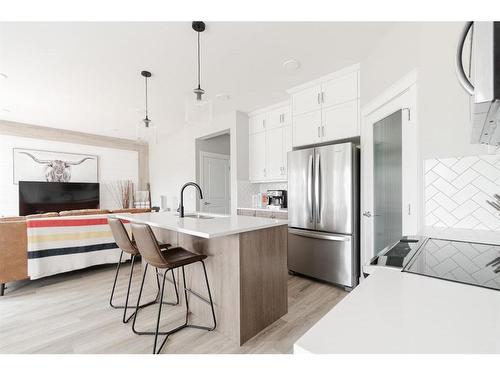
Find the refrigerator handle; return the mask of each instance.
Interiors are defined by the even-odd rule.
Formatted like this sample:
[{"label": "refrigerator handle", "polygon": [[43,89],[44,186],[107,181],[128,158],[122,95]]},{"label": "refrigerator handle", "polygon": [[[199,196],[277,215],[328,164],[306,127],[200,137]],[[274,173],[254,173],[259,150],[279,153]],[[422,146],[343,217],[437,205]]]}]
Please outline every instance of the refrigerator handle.
[{"label": "refrigerator handle", "polygon": [[316,222],[319,223],[321,222],[321,182],[320,153],[316,153],[315,156],[316,156],[315,165],[315,183],[314,181],[315,187],[315,196],[316,216]]},{"label": "refrigerator handle", "polygon": [[307,195],[309,214],[309,222],[313,222],[314,213],[313,208],[313,185],[313,155],[309,155],[308,171],[307,184]]}]

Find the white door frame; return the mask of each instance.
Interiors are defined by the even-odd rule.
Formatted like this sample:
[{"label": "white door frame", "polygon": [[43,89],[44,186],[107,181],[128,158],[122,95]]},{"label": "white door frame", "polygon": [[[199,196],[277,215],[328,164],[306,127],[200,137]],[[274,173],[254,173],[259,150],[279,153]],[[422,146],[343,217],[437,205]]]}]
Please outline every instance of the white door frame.
[{"label": "white door frame", "polygon": [[394,84],[380,95],[362,108],[361,143],[361,259],[361,266],[367,265],[373,256],[373,217],[369,218],[363,215],[364,211],[373,213],[373,124],[397,111],[402,109],[402,128],[403,148],[402,152],[403,186],[403,212],[402,216],[403,226],[403,234],[417,234],[420,227],[421,219],[420,211],[422,190],[421,186],[422,176],[419,149],[419,136],[417,122],[417,71],[413,70]]},{"label": "white door frame", "polygon": [[[222,159],[230,161],[230,155],[210,152],[199,150],[199,181],[202,188],[204,187],[204,165],[203,161],[205,157],[208,157]],[[229,191],[230,197],[229,196],[228,208],[229,213],[231,210],[231,198],[232,200],[231,193],[232,195],[231,186],[231,178],[229,181]],[[204,203],[204,200],[198,200],[200,205]],[[197,211],[201,211],[201,206],[197,207]],[[230,163],[229,166],[230,168]]]}]

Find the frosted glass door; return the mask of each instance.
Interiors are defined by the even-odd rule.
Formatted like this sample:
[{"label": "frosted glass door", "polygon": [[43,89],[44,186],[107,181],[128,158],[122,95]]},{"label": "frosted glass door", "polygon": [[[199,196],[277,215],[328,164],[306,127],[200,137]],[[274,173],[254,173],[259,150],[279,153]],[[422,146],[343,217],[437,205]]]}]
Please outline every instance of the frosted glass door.
[{"label": "frosted glass door", "polygon": [[396,242],[401,238],[402,234],[402,111],[399,110],[374,124],[373,133],[373,154],[374,218],[374,253],[377,254],[387,246]]}]

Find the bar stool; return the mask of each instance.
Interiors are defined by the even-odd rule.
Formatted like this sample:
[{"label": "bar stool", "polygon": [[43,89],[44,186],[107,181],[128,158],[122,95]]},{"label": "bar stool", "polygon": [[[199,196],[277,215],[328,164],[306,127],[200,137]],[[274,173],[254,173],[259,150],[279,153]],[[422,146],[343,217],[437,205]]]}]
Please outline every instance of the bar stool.
[{"label": "bar stool", "polygon": [[[124,309],[122,322],[126,323],[135,315],[138,308],[142,308],[157,303],[160,291],[160,283],[157,269],[157,282],[158,290],[155,299],[149,302],[139,306],[136,309],[127,319],[126,314],[129,306],[128,304],[134,267],[136,256],[140,254],[135,243],[130,238],[121,220],[116,218],[109,217],[108,220],[112,233],[116,243],[121,250],[119,261],[117,265],[115,276],[109,302],[111,307],[117,309]],[[125,305],[115,305],[113,302],[114,293],[121,264],[124,253],[131,255],[131,265],[126,297],[125,301]],[[172,276],[174,280],[174,284],[176,296],[176,303],[164,302],[164,304],[175,305],[179,303],[179,297],[174,274],[172,270]],[[168,244],[158,244],[159,247],[163,249],[167,249],[172,245]]]},{"label": "bar stool", "polygon": [[[204,260],[208,256],[193,253],[181,247],[176,247],[170,248],[166,251],[161,251],[153,232],[149,226],[145,224],[131,223],[132,231],[137,247],[141,255],[146,262],[140,290],[137,303],[139,307],[148,265],[161,269],[164,269],[162,286],[160,294],[160,301],[156,324],[156,328],[154,332],[144,332],[140,333],[135,330],[135,325],[138,313],[135,314],[132,325],[132,330],[138,334],[149,334],[155,336],[153,350],[153,354],[159,354],[168,338],[172,334],[186,328],[193,328],[211,331],[216,328],[216,317]],[[202,263],[213,319],[213,327],[194,325],[188,323],[189,305],[187,295],[186,277],[184,267],[197,262]],[[185,323],[175,328],[168,331],[160,332],[159,328],[164,290],[167,272],[178,268],[182,269],[184,292],[186,307],[186,312]],[[157,343],[159,334],[165,336],[157,352]]]}]

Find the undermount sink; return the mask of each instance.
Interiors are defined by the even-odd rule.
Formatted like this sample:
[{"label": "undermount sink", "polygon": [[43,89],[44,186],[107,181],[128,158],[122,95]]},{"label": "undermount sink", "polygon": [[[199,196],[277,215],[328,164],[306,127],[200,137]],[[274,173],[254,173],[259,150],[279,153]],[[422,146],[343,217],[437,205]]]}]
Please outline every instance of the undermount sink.
[{"label": "undermount sink", "polygon": [[215,217],[213,216],[205,215],[197,213],[194,213],[190,214],[185,214],[184,217],[187,218],[205,219],[212,219]]}]

